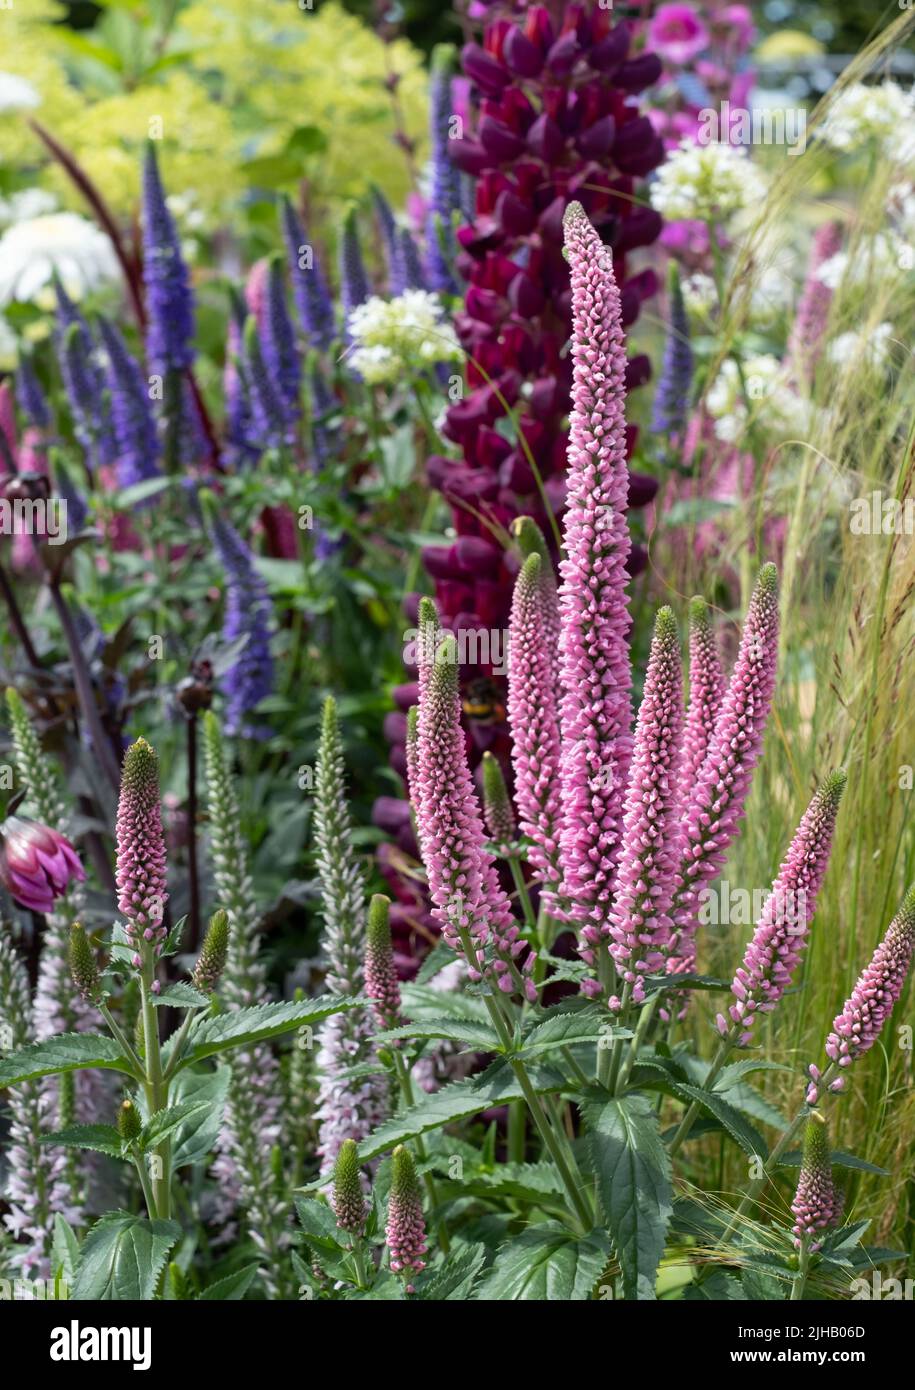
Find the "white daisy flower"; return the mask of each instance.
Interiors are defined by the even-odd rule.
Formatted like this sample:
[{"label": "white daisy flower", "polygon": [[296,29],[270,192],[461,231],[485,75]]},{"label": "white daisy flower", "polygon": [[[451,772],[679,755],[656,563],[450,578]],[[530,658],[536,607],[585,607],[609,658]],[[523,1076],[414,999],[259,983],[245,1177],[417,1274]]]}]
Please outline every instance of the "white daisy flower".
[{"label": "white daisy flower", "polygon": [[95,289],[118,278],[119,267],[109,240],[93,223],[75,213],[57,212],[20,221],[8,228],[0,238],[0,305],[16,300],[27,302],[34,300],[51,282],[55,271],[70,296],[78,299]]}]

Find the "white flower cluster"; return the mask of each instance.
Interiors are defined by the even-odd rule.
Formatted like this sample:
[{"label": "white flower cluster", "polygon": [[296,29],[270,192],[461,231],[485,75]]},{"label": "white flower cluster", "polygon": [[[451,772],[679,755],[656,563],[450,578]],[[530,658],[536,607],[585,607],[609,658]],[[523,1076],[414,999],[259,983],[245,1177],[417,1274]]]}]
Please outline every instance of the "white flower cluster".
[{"label": "white flower cluster", "polygon": [[461,348],[453,328],[445,319],[444,310],[438,295],[422,290],[408,290],[390,301],[374,295],[353,310],[349,317],[348,326],[353,348],[348,357],[349,364],[369,384],[391,384],[432,367],[439,362],[460,360]]},{"label": "white flower cluster", "polygon": [[715,434],[721,441],[736,443],[745,431],[749,419],[756,421],[767,436],[806,436],[813,422],[812,407],[792,388],[786,367],[770,354],[760,354],[746,359],[742,365],[743,381],[734,359],[726,359],[705,398],[706,409],[714,421]]},{"label": "white flower cluster", "polygon": [[56,212],[19,221],[8,228],[0,238],[0,306],[15,300],[28,302],[34,300],[51,282],[55,271],[70,296],[79,298],[108,282],[116,280],[119,274],[118,264],[108,237],[86,218],[72,212]]},{"label": "white flower cluster", "polygon": [[668,156],[651,187],[651,199],[655,208],[668,219],[721,221],[761,200],[766,193],[766,180],[749,158],[745,148],[721,143],[697,145],[687,138]]},{"label": "white flower cluster", "polygon": [[860,241],[853,254],[842,250],[822,263],[815,274],[829,289],[836,290],[845,281],[847,285],[871,287],[904,273],[915,265],[915,255],[912,247],[891,230]]},{"label": "white flower cluster", "polygon": [[26,78],[3,70],[0,74],[0,113],[36,109],[41,103],[41,96],[35,87]]},{"label": "white flower cluster", "polygon": [[893,332],[893,327],[891,323],[884,321],[869,330],[850,330],[836,336],[829,345],[827,352],[828,360],[837,366],[862,365],[875,368],[882,366],[888,360]]},{"label": "white flower cluster", "polygon": [[887,81],[877,85],[853,84],[836,97],[820,129],[821,137],[836,150],[852,151],[872,140],[879,143],[887,157],[900,164],[915,162],[915,96],[912,91],[906,92],[895,82]]}]

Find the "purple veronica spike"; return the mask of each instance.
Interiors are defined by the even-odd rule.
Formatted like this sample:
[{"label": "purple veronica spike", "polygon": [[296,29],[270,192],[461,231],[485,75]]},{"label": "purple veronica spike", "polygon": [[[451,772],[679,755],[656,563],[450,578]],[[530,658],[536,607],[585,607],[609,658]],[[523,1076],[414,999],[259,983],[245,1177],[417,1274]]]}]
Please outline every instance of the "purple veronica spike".
[{"label": "purple veronica spike", "polygon": [[345,219],[341,238],[340,259],[340,274],[341,296],[344,313],[345,337],[349,341],[348,319],[352,311],[367,300],[370,294],[369,284],[363,262],[359,241],[355,210],[350,210]]},{"label": "purple veronica spike", "polygon": [[254,438],[261,447],[276,448],[294,438],[294,428],[290,427],[287,405],[280,392],[279,384],[267,363],[254,316],[249,316],[246,322],[243,337],[243,355],[252,413]]},{"label": "purple veronica spike", "polygon": [[388,272],[388,292],[393,297],[400,296],[407,287],[403,278],[403,266],[399,244],[399,232],[393,212],[387,200],[381,190],[373,186],[372,191],[372,198],[384,245]]},{"label": "purple veronica spike", "polygon": [[829,860],[836,815],[846,782],[845,772],[831,773],[814,795],[802,819],[783,862],[731,987],[736,1002],[729,1007],[730,1025],[723,1015],[717,1015],[718,1032],[743,1046],[751,1041],[753,1025],[758,1014],[772,1012],[790,984],[794,971],[807,944],[808,928],[815,912],[816,900]]},{"label": "purple veronica spike", "polygon": [[[664,968],[663,948],[668,944],[671,924],[669,914],[679,861],[679,760],[682,724],[682,677],[678,629],[672,610],[667,606],[658,613],[637,724],[627,792],[609,948],[620,975],[630,987],[634,1003],[644,1000],[643,975]],[[585,959],[594,964],[592,952],[584,952]]]},{"label": "purple veronica spike", "polygon": [[118,329],[103,319],[99,319],[99,328],[107,357],[107,374],[115,439],[117,447],[117,476],[120,487],[128,487],[160,475],[158,440],[155,421],[146,384],[139,365],[127,348]]},{"label": "purple veronica spike", "polygon": [[403,1146],[399,1145],[394,1149],[392,1157],[392,1178],[386,1227],[386,1239],[390,1253],[390,1268],[396,1273],[418,1272],[425,1268],[426,1238],[420,1186],[412,1157]]},{"label": "purple veronica spike", "polygon": [[328,349],[336,336],[333,302],[329,290],[304,229],[290,201],[284,198],[281,205],[281,218],[287,250],[293,294],[301,326],[310,344],[324,350]]},{"label": "purple veronica spike", "polygon": [[139,967],[142,963],[140,953],[143,942],[152,943],[158,956],[165,939],[164,907],[169,895],[166,890],[166,851],[161,819],[158,764],[157,754],[144,738],[140,738],[129,747],[124,758],[116,826],[117,848],[116,878],[119,910],[125,918],[128,940],[136,952],[133,963]]},{"label": "purple veronica spike", "polygon": [[234,295],[228,328],[228,345],[223,378],[226,413],[227,456],[233,466],[244,468],[252,466],[260,456],[261,450],[254,438],[254,425],[249,392],[242,361],[242,338],[246,316],[243,303]]},{"label": "purple veronica spike", "polygon": [[400,228],[398,239],[398,261],[399,271],[398,275],[405,290],[426,288],[426,281],[418,249],[411,233],[407,228]]},{"label": "purple veronica spike", "polygon": [[425,233],[426,268],[430,289],[445,293],[458,293],[450,262],[454,248],[452,213],[460,210],[461,195],[460,175],[450,156],[451,144],[450,135],[453,116],[452,79],[455,67],[455,53],[451,45],[439,45],[433,48],[430,79],[430,130],[431,152],[430,162],[431,186]]},{"label": "purple veronica spike", "polygon": [[555,693],[557,657],[553,611],[557,599],[551,574],[544,580],[544,557],[535,552],[528,556],[516,580],[510,618],[508,715],[512,738],[512,759],[515,797],[522,833],[532,841],[528,860],[546,883],[555,886],[559,876],[558,859],[561,813],[559,774],[561,755],[559,712]]},{"label": "purple veronica spike", "polygon": [[[442,637],[433,664],[421,681],[415,776],[417,797],[415,803],[420,841],[436,918],[453,950],[464,954],[463,934],[472,946],[468,969],[472,979],[478,980],[491,969],[499,988],[508,993],[513,989],[510,961],[523,949],[505,892],[501,889],[495,867],[486,850],[481,816],[467,761],[465,741],[461,725],[455,640],[450,634]],[[484,963],[484,950],[491,942],[496,956],[490,967]]]},{"label": "purple veronica spike", "polygon": [[20,359],[16,374],[16,393],[19,404],[27,419],[38,429],[45,430],[50,429],[52,418],[47,401],[31,361],[27,355],[23,355]]},{"label": "purple veronica spike", "polygon": [[194,309],[188,274],[182,255],[180,241],[172,216],[167,206],[153,144],[148,144],[143,171],[143,271],[148,316],[147,349],[150,364],[157,373],[180,372],[190,367],[194,359]]},{"label": "purple veronica spike", "polygon": [[[796,1193],[791,1205],[791,1212],[795,1219],[793,1230],[796,1246],[800,1247],[803,1240],[816,1237],[840,1223],[844,1198],[833,1182],[828,1136],[825,1117],[814,1111],[807,1120],[804,1135],[801,1166]],[[811,1252],[817,1250],[822,1243],[822,1239],[815,1239],[808,1245]]]},{"label": "purple veronica spike", "polygon": [[565,558],[560,564],[561,655],[563,751],[561,768],[563,823],[560,837],[563,911],[590,947],[608,928],[615,865],[620,837],[624,791],[632,746],[626,564],[631,548],[626,516],[628,489],[624,410],[626,364],[619,297],[610,256],[579,203],[570,203],[564,218],[566,248],[571,270],[573,328],[571,346],[574,365],[568,453],[567,508],[565,516]]},{"label": "purple veronica spike", "polygon": [[282,267],[279,257],[273,257],[269,263],[263,337],[263,358],[284,409],[288,425],[294,429],[300,414],[301,359],[295,339],[295,331],[288,311]]},{"label": "purple veronica spike", "polygon": [[654,433],[678,436],[684,431],[689,407],[689,397],[693,374],[693,357],[690,341],[689,323],[684,304],[679,276],[675,265],[671,261],[670,284],[670,315],[662,365],[653,404],[652,429]]},{"label": "purple veronica spike", "polygon": [[776,678],[779,621],[777,573],[773,564],[764,565],[749,605],[736,662],[715,725],[708,752],[697,777],[685,813],[685,848],[673,910],[674,931],[670,945],[669,972],[692,972],[695,964],[695,941],[700,889],[719,873],[742,819],[755,765],[760,753]]},{"label": "purple veronica spike", "polygon": [[[825,1050],[834,1065],[844,1070],[873,1046],[902,993],[915,951],[915,885],[908,892],[869,964],[859,978],[841,1013],[834,1019],[833,1030],[826,1039]],[[809,1070],[813,1081],[806,1096],[809,1104],[816,1104],[821,1072],[812,1065]],[[828,1086],[834,1091],[844,1090],[845,1078],[841,1075]]]},{"label": "purple veronica spike", "polygon": [[694,597],[690,604],[690,641],[689,704],[684,729],[680,779],[682,800],[687,803],[707,754],[717,716],[725,693],[726,681],[717,649],[707,603],[702,597]]},{"label": "purple veronica spike", "polygon": [[114,461],[113,433],[109,427],[104,375],[96,359],[96,345],[86,321],[68,298],[59,282],[55,282],[58,300],[58,331],[56,337],[59,366],[77,438],[85,451],[89,468],[108,464]]},{"label": "purple veronica spike", "polygon": [[241,638],[247,639],[222,679],[226,699],[225,729],[230,735],[263,736],[264,732],[251,724],[247,717],[273,689],[273,664],[270,648],[272,629],[272,609],[266,585],[256,568],[252,553],[228,521],[214,514],[211,524],[213,537],[226,580],[226,604],[222,635],[226,643],[234,643]]}]

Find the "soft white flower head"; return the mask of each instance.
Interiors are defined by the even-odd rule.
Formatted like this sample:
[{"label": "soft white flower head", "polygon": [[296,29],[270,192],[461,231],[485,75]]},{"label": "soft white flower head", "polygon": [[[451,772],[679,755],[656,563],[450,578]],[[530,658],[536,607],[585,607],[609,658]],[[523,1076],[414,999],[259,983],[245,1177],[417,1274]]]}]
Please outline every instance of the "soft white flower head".
[{"label": "soft white flower head", "polygon": [[8,199],[0,199],[0,224],[6,225],[38,217],[55,210],[57,203],[53,195],[40,188],[35,187],[14,192]]},{"label": "soft white flower head", "polygon": [[871,286],[883,281],[891,280],[911,269],[915,261],[912,246],[891,231],[878,233],[873,237],[862,240],[851,252],[842,250],[822,263],[815,274],[829,289],[836,290],[844,282],[852,286]]},{"label": "soft white flower head", "polygon": [[353,346],[348,358],[349,364],[368,384],[393,384],[404,377],[429,369],[439,362],[460,360],[461,350],[454,329],[445,319],[443,307],[438,295],[422,290],[408,290],[390,301],[374,295],[355,308],[349,316],[348,327]]},{"label": "soft white flower head", "polygon": [[10,72],[0,72],[0,113],[36,109],[41,103],[40,92],[26,79]]},{"label": "soft white flower head", "polygon": [[55,271],[70,296],[79,299],[92,290],[118,278],[119,268],[109,239],[91,222],[75,213],[59,212],[32,218],[9,227],[0,238],[0,305],[16,300],[28,302],[34,300],[51,282]]},{"label": "soft white flower head", "polygon": [[717,291],[713,277],[702,272],[695,272],[681,280],[681,288],[687,311],[699,317],[707,317],[717,302]]},{"label": "soft white flower head", "polygon": [[655,208],[669,219],[719,221],[757,203],[766,193],[766,180],[749,158],[745,148],[721,143],[698,145],[686,137],[668,156],[651,187],[651,200]]},{"label": "soft white flower head", "polygon": [[770,354],[760,354],[746,359],[742,365],[743,382],[735,360],[729,358],[723,364],[705,399],[706,409],[715,422],[714,427],[716,436],[725,442],[736,443],[743,434],[750,419],[769,437],[804,436],[814,423],[814,413],[809,403],[792,389],[786,367]]},{"label": "soft white flower head", "polygon": [[915,101],[912,91],[906,92],[894,81],[886,81],[878,85],[853,84],[837,96],[820,128],[821,137],[836,150],[852,151],[871,141],[878,142],[888,158],[903,164],[911,160],[915,152],[915,143],[912,138],[912,127],[915,122]]},{"label": "soft white flower head", "polygon": [[838,335],[832,340],[827,349],[828,360],[837,366],[862,365],[877,367],[881,366],[888,360],[893,332],[893,325],[885,320],[872,329],[850,330]]}]

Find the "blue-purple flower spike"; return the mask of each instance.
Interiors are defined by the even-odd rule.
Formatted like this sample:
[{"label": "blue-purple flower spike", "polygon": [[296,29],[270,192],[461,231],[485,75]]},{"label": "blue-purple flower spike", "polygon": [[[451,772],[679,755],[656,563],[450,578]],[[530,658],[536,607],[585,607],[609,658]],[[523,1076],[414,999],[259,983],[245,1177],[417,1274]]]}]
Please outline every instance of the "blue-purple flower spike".
[{"label": "blue-purple flower spike", "polygon": [[117,454],[116,463],[119,486],[126,487],[160,476],[160,453],[155,422],[146,381],[137,362],[127,348],[118,329],[100,317],[99,329],[107,358],[107,377]]},{"label": "blue-purple flower spike", "polygon": [[143,172],[143,270],[148,318],[147,350],[150,367],[155,372],[163,374],[186,370],[193,362],[194,309],[188,274],[181,251],[180,240],[171,214],[167,206],[154,148],[150,143],[147,148]]},{"label": "blue-purple flower spike", "polygon": [[669,282],[670,315],[661,371],[653,405],[652,431],[664,435],[680,435],[685,428],[693,373],[693,357],[690,341],[690,331],[678,273],[675,265],[671,263]]},{"label": "blue-purple flower spike", "polygon": [[336,335],[334,308],[329,290],[305,231],[290,201],[284,198],[281,204],[281,217],[284,239],[286,243],[293,294],[300,323],[309,345],[325,350],[329,348]]},{"label": "blue-purple flower spike", "polygon": [[243,357],[253,419],[253,439],[262,448],[277,447],[290,440],[294,433],[288,422],[288,410],[273,373],[268,367],[261,344],[254,316],[249,316],[245,325],[243,337]]},{"label": "blue-purple flower spike", "polygon": [[272,607],[266,584],[258,572],[251,551],[228,521],[218,515],[210,498],[209,515],[212,535],[225,576],[226,596],[222,636],[226,644],[234,644],[245,638],[240,650],[222,678],[222,687],[226,700],[224,726],[227,734],[249,737],[265,736],[266,732],[248,719],[255,706],[273,690],[273,662],[270,649]]},{"label": "blue-purple flower spike", "polygon": [[16,373],[16,397],[19,405],[30,424],[39,429],[46,430],[50,428],[52,421],[51,412],[29,356],[22,355]]},{"label": "blue-purple flower spike", "polygon": [[455,55],[452,45],[436,45],[432,55],[430,94],[431,186],[425,233],[426,272],[430,289],[446,293],[456,293],[458,289],[449,262],[454,246],[452,217],[461,207],[460,173],[450,159],[450,128],[453,115],[452,78],[455,67]]},{"label": "blue-purple flower spike", "polygon": [[288,309],[282,265],[279,257],[272,257],[268,271],[266,305],[262,345],[264,362],[275,386],[282,403],[286,422],[293,430],[300,416],[301,358],[296,342],[295,331]]},{"label": "blue-purple flower spike", "polygon": [[403,268],[399,242],[399,232],[393,212],[385,196],[378,188],[372,186],[372,199],[385,250],[385,255],[388,271],[388,292],[393,297],[399,296],[405,288],[402,272]]},{"label": "blue-purple flower spike", "polygon": [[351,210],[345,218],[341,242],[340,263],[341,296],[345,318],[344,338],[349,341],[348,319],[353,310],[363,303],[369,298],[370,290],[359,243],[355,210]]},{"label": "blue-purple flower spike", "polygon": [[398,253],[399,278],[402,288],[399,293],[405,290],[426,289],[426,280],[418,248],[412,235],[406,227],[399,230]]}]

